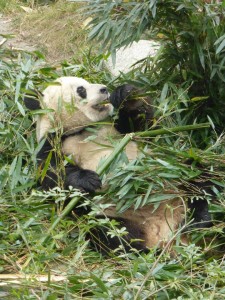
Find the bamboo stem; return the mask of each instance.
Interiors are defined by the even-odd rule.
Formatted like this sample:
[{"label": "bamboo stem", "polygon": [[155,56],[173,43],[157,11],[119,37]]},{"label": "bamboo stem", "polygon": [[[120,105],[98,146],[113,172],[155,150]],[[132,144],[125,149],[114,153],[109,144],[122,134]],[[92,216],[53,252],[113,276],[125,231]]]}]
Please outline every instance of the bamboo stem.
[{"label": "bamboo stem", "polygon": [[78,202],[81,199],[79,198],[81,197],[77,196],[71,199],[71,200],[64,209],[61,214],[59,214],[55,220],[51,225],[49,229],[48,228],[47,233],[42,239],[41,237],[40,243],[43,244],[48,240],[52,231],[56,228],[59,223],[65,216],[69,214]]},{"label": "bamboo stem", "polygon": [[98,173],[100,177],[101,176],[114,159],[124,148],[130,142],[134,136],[134,133],[128,133],[130,134],[126,134],[116,146],[114,150],[101,165],[97,170],[97,174]]},{"label": "bamboo stem", "polygon": [[183,126],[179,126],[170,128],[166,128],[153,130],[140,132],[135,133],[135,136],[140,137],[154,137],[158,135],[164,135],[164,134],[180,132],[187,131],[195,130],[204,128],[208,128],[210,125],[210,123],[200,123],[202,124],[187,125]]},{"label": "bamboo stem", "polygon": [[1,280],[0,286],[9,285],[13,284],[13,283],[17,284],[21,284],[22,282],[22,280],[32,280],[40,282],[52,282],[67,281],[67,277],[62,275],[56,275],[52,274],[50,275],[51,276],[42,274],[44,275],[37,274],[39,275],[35,275],[23,274],[19,273],[17,274],[0,274],[0,282]]}]

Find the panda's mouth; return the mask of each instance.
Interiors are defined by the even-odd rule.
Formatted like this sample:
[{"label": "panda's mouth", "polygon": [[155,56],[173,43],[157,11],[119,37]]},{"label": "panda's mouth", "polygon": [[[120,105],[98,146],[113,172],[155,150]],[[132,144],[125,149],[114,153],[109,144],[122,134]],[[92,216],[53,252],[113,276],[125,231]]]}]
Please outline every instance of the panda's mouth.
[{"label": "panda's mouth", "polygon": [[99,103],[92,106],[92,108],[100,112],[106,110],[107,108],[105,100],[104,102]]}]

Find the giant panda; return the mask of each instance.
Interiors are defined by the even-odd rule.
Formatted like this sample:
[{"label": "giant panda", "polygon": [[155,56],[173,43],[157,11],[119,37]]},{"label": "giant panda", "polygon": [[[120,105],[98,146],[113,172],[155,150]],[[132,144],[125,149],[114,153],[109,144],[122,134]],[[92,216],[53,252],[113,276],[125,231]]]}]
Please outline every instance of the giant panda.
[{"label": "giant panda", "polygon": [[[118,87],[111,93],[110,98],[106,85],[92,84],[81,78],[73,77],[62,77],[46,89],[39,100],[27,95],[24,100],[26,105],[30,110],[40,108],[51,109],[50,116],[46,114],[40,116],[37,121],[37,141],[44,143],[37,156],[39,170],[45,168],[45,164],[49,163],[49,168],[41,183],[42,188],[46,190],[60,184],[60,178],[64,188],[71,186],[91,195],[102,187],[101,180],[96,171],[100,161],[105,158],[113,151],[115,138],[121,134],[144,130],[150,126],[153,118],[153,107],[151,101],[148,97],[137,97],[138,91],[134,86],[127,84]],[[91,231],[90,238],[98,250],[104,253],[118,248],[121,244],[126,251],[134,248],[143,251],[153,247],[161,247],[170,241],[180,227],[185,222],[188,205],[180,196],[161,202],[157,209],[151,204],[135,210],[132,206],[120,215],[112,205],[96,218],[106,217],[117,220],[121,227],[126,227],[127,232],[122,239],[108,236],[105,228],[96,228]],[[207,201],[203,199],[193,203],[189,202],[191,216],[196,226],[201,227],[212,226]],[[127,144],[125,151],[129,161],[138,157],[138,145],[132,141]],[[104,121],[112,116],[113,110],[117,110],[117,117],[113,123],[95,124],[99,121]],[[70,157],[70,162],[63,168],[59,165],[60,157],[65,155]],[[55,122],[61,131],[52,132]],[[108,97],[109,103],[105,103]],[[59,138],[55,139],[58,134]]]}]

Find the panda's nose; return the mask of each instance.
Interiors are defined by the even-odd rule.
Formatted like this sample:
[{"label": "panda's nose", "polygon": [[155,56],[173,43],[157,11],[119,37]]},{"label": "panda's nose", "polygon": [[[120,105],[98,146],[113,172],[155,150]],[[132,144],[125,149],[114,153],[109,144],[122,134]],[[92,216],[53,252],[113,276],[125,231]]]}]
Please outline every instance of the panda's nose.
[{"label": "panda's nose", "polygon": [[106,87],[102,88],[100,90],[101,95],[102,94],[108,94],[108,91]]}]

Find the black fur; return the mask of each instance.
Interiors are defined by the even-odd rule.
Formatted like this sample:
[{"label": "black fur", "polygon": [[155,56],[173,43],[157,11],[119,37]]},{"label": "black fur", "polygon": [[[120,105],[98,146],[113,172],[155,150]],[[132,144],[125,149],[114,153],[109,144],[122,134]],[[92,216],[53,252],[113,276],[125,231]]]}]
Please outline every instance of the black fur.
[{"label": "black fur", "polygon": [[55,150],[57,148],[60,152],[63,139],[61,141],[57,139],[56,135],[51,133],[47,137],[40,151],[38,152],[37,157],[38,166],[40,171],[44,168],[48,158],[50,158],[49,163],[48,170],[44,178],[41,183],[43,189],[46,190],[58,186],[62,181],[63,185],[62,188],[67,188],[71,186],[85,192],[91,193],[100,188],[101,188],[101,181],[97,173],[90,170],[85,170],[80,168],[79,166],[68,163],[65,167],[60,169],[59,166],[63,164],[59,160],[61,159]]},{"label": "black fur", "polygon": [[119,218],[115,217],[116,218],[112,218],[118,222],[118,228],[122,227],[126,227],[127,234],[122,235],[121,238],[115,237],[117,236],[111,237],[107,234],[110,228],[106,226],[98,226],[91,229],[87,237],[91,240],[91,244],[95,249],[103,254],[108,254],[112,250],[119,248],[122,244],[124,250],[127,252],[134,248],[140,251],[147,252],[148,250],[145,245],[145,232],[138,226],[133,222],[129,220],[123,218]]},{"label": "black fur", "polygon": [[110,101],[113,106],[118,109],[118,117],[115,123],[115,128],[122,134],[133,132],[141,131],[145,130],[151,126],[153,122],[154,111],[150,97],[141,97],[141,91],[131,85],[125,84],[120,86],[113,91],[110,97]]},{"label": "black fur", "polygon": [[[188,207],[190,211],[190,217],[193,221],[188,228],[208,228],[213,225],[210,212],[209,211],[209,207],[208,202],[206,198],[206,195],[212,199],[216,197],[216,195],[212,188],[213,184],[211,180],[212,178],[212,174],[206,171],[204,167],[199,162],[194,164],[201,172],[201,179],[196,178],[195,180],[190,180],[187,184],[182,186],[181,188],[184,189],[187,195],[197,195],[196,198],[188,198]],[[190,165],[193,163],[192,159],[185,162]]]},{"label": "black fur", "polygon": [[[74,167],[75,166],[68,166],[70,167],[66,167],[66,172],[65,187],[71,186],[80,190],[84,192],[92,193],[101,188],[101,181],[97,173],[93,171],[79,168],[77,171]],[[78,168],[78,166],[75,167]]]},{"label": "black fur", "polygon": [[100,91],[100,93],[104,94],[108,94],[108,91],[106,87],[105,88],[101,88]]},{"label": "black fur", "polygon": [[188,207],[190,210],[191,215],[190,218],[194,220],[193,221],[191,225],[188,227],[197,228],[208,228],[212,226],[213,225],[209,211],[208,203],[207,200],[203,199],[199,199],[194,201],[188,200]]},{"label": "black fur", "polygon": [[123,103],[127,100],[128,100],[129,96],[131,96],[131,94],[135,89],[135,87],[133,85],[125,84],[118,87],[111,93],[110,97],[110,101],[112,104],[116,109],[120,109]]},{"label": "black fur", "polygon": [[88,98],[87,97],[87,93],[86,89],[82,86],[80,86],[77,88],[77,92],[80,97],[84,99]]},{"label": "black fur", "polygon": [[24,102],[26,107],[30,110],[36,110],[41,109],[40,101],[36,98],[42,97],[43,96],[42,93],[38,92],[34,90],[32,90],[24,96]]},{"label": "black fur", "polygon": [[[56,186],[59,185],[61,179],[64,179],[63,173],[61,169],[59,168],[58,167],[59,158],[58,158],[53,146],[55,138],[55,134],[49,134],[44,143],[41,149],[38,153],[37,156],[37,160],[38,168],[42,177],[42,171],[45,169],[48,158],[50,158],[48,168],[43,180],[41,180],[41,185],[44,190],[47,190]],[[61,145],[61,141],[59,146],[60,147]],[[51,154],[51,159],[50,157]]]}]

